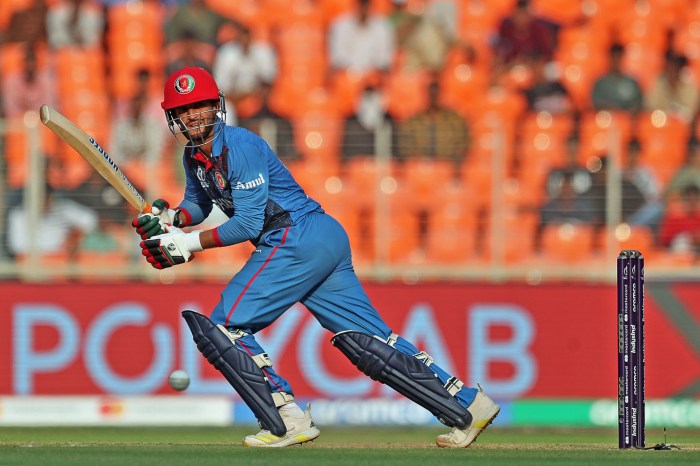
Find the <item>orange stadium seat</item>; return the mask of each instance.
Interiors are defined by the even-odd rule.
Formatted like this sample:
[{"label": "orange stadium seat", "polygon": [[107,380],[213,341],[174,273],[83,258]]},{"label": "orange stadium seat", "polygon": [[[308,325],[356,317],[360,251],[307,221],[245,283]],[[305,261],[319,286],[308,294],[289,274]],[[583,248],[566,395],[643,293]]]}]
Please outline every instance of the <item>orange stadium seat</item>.
[{"label": "orange stadium seat", "polygon": [[675,18],[675,11],[669,8],[661,2],[655,1],[627,1],[617,3],[619,13],[615,24],[619,40],[626,45],[637,43],[647,50],[654,50],[663,53],[667,45],[667,31],[673,28],[673,22]]},{"label": "orange stadium seat", "polygon": [[30,6],[32,1],[30,0],[5,0],[2,2],[0,2],[0,30],[6,30],[9,25],[10,17],[18,10]]},{"label": "orange stadium seat", "polygon": [[460,171],[461,175],[461,179],[467,189],[475,194],[472,199],[474,203],[482,207],[490,205],[492,196],[494,172],[491,160],[486,157],[470,157],[462,164]]},{"label": "orange stadium seat", "polygon": [[334,73],[330,79],[330,88],[333,96],[333,100],[337,103],[342,115],[348,116],[354,113],[359,99],[364,89],[365,85],[372,81],[376,81],[371,74],[353,72],[350,70],[342,70]]},{"label": "orange stadium seat", "polygon": [[377,221],[375,229],[378,234],[383,236],[379,243],[384,246],[376,251],[379,260],[388,260],[391,265],[405,265],[422,263],[424,259],[424,252],[421,243],[419,217],[414,211],[397,206],[391,208],[388,217],[381,215]]},{"label": "orange stadium seat", "polygon": [[268,34],[269,24],[271,17],[266,11],[266,1],[254,0],[238,0],[233,6],[229,0],[206,0],[206,3],[209,8],[226,18],[232,19],[243,24],[250,29],[254,38],[266,38]]},{"label": "orange stadium seat", "polygon": [[385,94],[387,101],[387,110],[396,120],[404,120],[418,113],[425,108],[428,102],[427,97],[428,75],[426,72],[410,71],[406,71],[399,69],[391,72],[386,81],[385,88]]},{"label": "orange stadium seat", "polygon": [[517,264],[532,259],[534,247],[534,235],[536,224],[536,216],[530,213],[520,213],[517,209],[506,208],[497,219],[496,223],[492,222],[492,216],[486,215],[483,219],[483,236],[479,253],[481,260],[486,262],[502,260],[507,264]]},{"label": "orange stadium seat", "polygon": [[304,189],[307,194],[314,198],[323,195],[326,190],[326,184],[329,178],[338,177],[339,167],[338,161],[329,161],[321,159],[315,160],[302,160],[290,162],[286,162],[285,164],[295,179]]},{"label": "orange stadium seat", "polygon": [[[108,10],[107,17],[108,29],[106,41],[110,67],[110,81],[112,93],[117,97],[129,97],[134,91],[136,87],[136,73],[141,68],[148,68],[154,76],[160,76],[164,67],[163,38],[163,27],[164,11],[157,2],[130,2],[111,6]],[[172,52],[166,49],[166,54]]]},{"label": "orange stadium seat", "polygon": [[574,129],[574,120],[571,114],[559,114],[553,115],[547,112],[540,112],[527,114],[520,124],[520,149],[524,151],[521,155],[520,168],[524,170],[539,166],[547,169],[557,165],[562,165],[566,163],[566,144]]},{"label": "orange stadium seat", "polygon": [[472,202],[465,202],[461,199],[456,198],[447,202],[436,205],[430,212],[426,250],[426,263],[433,264],[465,265],[475,258],[478,229],[477,213]]},{"label": "orange stadium seat", "polygon": [[304,158],[312,161],[321,159],[331,163],[339,159],[342,136],[343,122],[340,110],[325,90],[319,88],[310,93],[307,101],[298,114],[292,118],[296,146]]},{"label": "orange stadium seat", "polygon": [[559,0],[532,0],[532,8],[536,13],[537,15],[559,24],[569,24],[578,19],[582,15],[580,2],[563,2]]},{"label": "orange stadium seat", "polygon": [[484,94],[480,94],[472,103],[471,107],[474,112],[471,118],[473,120],[481,117],[486,118],[490,118],[497,116],[507,123],[515,123],[522,115],[526,108],[527,104],[523,95],[519,92],[510,90],[500,86],[491,86]]},{"label": "orange stadium seat", "polygon": [[105,74],[106,70],[104,52],[100,49],[91,49],[71,48],[65,47],[54,52],[59,92],[63,101],[70,100],[73,93],[79,90],[88,90],[97,93],[106,94]]},{"label": "orange stadium seat", "polygon": [[581,263],[586,262],[591,260],[593,255],[594,233],[595,234],[594,228],[590,225],[574,224],[564,224],[560,225],[547,225],[543,228],[542,235],[542,255],[545,260],[562,265]]},{"label": "orange stadium seat", "polygon": [[397,167],[395,161],[389,160],[387,164],[377,162],[374,158],[364,157],[356,157],[345,162],[341,168],[341,176],[343,183],[347,183],[355,194],[357,202],[362,202],[368,205],[374,205],[380,192],[389,193],[395,190],[398,186],[397,175]]},{"label": "orange stadium seat", "polygon": [[451,161],[417,158],[413,158],[405,161],[399,167],[398,181],[405,190],[409,191],[419,208],[428,207],[434,203],[434,199],[440,196],[444,187],[451,183],[455,178],[457,174],[455,165]]},{"label": "orange stadium seat", "polygon": [[502,18],[509,14],[512,10],[515,4],[515,0],[503,0],[499,1],[487,0],[470,0],[461,2],[459,10],[459,26],[458,31],[459,35],[459,39],[474,47],[477,53],[480,58],[490,58],[492,46],[489,42],[490,37],[497,33]]},{"label": "orange stadium seat", "polygon": [[687,144],[691,134],[691,127],[684,121],[660,111],[641,113],[637,120],[637,136],[641,145],[640,160],[653,168],[662,184],[668,182],[684,161],[687,153]]},{"label": "orange stadium seat", "polygon": [[635,78],[644,92],[649,91],[655,80],[662,70],[664,62],[664,53],[663,49],[657,49],[648,47],[648,45],[642,42],[632,42],[626,44],[622,64],[623,71]]},{"label": "orange stadium seat", "polygon": [[656,241],[653,231],[649,227],[641,225],[628,225],[623,223],[616,227],[606,228],[602,228],[598,234],[597,244],[604,248],[608,239],[614,241],[613,246],[614,250],[634,249],[642,252],[646,258],[655,257],[657,248]]},{"label": "orange stadium seat", "polygon": [[515,172],[518,182],[517,194],[524,203],[531,204],[540,204],[543,200],[546,175],[554,168],[565,165],[567,161],[567,141],[574,128],[573,118],[569,115],[551,115],[546,112],[526,116],[520,128],[521,133],[518,145],[517,169]]},{"label": "orange stadium seat", "polygon": [[625,163],[626,149],[633,134],[633,120],[629,113],[601,111],[601,112],[587,112],[582,115],[579,132],[580,140],[579,161],[585,166],[590,157],[606,154],[615,149],[619,149]]},{"label": "orange stadium seat", "polygon": [[679,18],[678,25],[675,29],[672,46],[674,50],[685,55],[689,59],[689,64],[697,81],[700,76],[700,3],[694,2],[693,7],[685,9],[682,17]]},{"label": "orange stadium seat", "polygon": [[471,118],[468,125],[471,141],[470,148],[466,163],[470,164],[492,166],[494,157],[498,160],[502,160],[505,171],[508,174],[513,166],[516,129],[515,121],[497,111],[487,111],[479,118]]},{"label": "orange stadium seat", "polygon": [[441,104],[459,113],[466,118],[470,115],[470,107],[475,99],[487,92],[490,73],[488,67],[480,64],[470,64],[463,60],[456,59],[452,60],[452,51],[447,59],[446,64],[440,76],[440,87],[441,93],[440,98]]},{"label": "orange stadium seat", "polygon": [[607,70],[608,62],[608,49],[611,42],[611,38],[607,28],[601,26],[599,22],[590,20],[585,23],[566,26],[561,29],[558,36],[559,44],[554,54],[556,60],[559,64],[561,71],[561,80],[577,106],[579,110],[585,111],[590,107],[592,87],[596,79]]},{"label": "orange stadium seat", "polygon": [[275,26],[277,30],[275,43],[279,56],[280,68],[284,69],[288,64],[294,64],[301,60],[305,62],[326,56],[325,44],[326,38],[322,13],[315,8],[305,9],[296,9],[293,3],[284,7],[280,6],[278,13],[284,15]]},{"label": "orange stadium seat", "polygon": [[[22,69],[26,45],[23,43],[6,43],[0,45],[0,77],[10,73],[19,71]],[[37,64],[40,69],[50,65],[53,55],[45,44],[35,44],[34,49],[36,54]]]}]

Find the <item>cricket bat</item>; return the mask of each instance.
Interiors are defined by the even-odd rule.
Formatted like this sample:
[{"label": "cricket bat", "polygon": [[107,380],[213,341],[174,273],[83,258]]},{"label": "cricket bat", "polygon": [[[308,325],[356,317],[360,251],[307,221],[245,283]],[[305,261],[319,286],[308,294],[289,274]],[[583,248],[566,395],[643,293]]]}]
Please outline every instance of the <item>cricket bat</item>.
[{"label": "cricket bat", "polygon": [[40,107],[41,122],[77,151],[111,186],[115,188],[128,203],[141,213],[151,213],[151,207],[107,153],[93,138],[67,118],[54,109],[45,104]]}]

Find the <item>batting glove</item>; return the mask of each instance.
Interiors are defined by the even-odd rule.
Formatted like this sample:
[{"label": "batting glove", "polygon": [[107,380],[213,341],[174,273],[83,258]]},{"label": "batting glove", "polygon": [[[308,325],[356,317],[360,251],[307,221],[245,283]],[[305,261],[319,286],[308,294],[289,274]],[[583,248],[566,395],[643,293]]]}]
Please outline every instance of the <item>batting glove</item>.
[{"label": "batting glove", "polygon": [[198,252],[203,250],[199,237],[200,231],[186,233],[175,227],[171,227],[169,233],[154,236],[141,242],[142,254],[151,265],[157,269],[162,269],[185,263],[193,259],[193,253]]},{"label": "batting glove", "polygon": [[152,204],[151,211],[153,215],[161,218],[166,225],[173,225],[176,227],[182,227],[180,216],[180,210],[169,209],[169,203],[162,199],[156,199]]},{"label": "batting glove", "polygon": [[158,199],[152,203],[151,213],[141,214],[132,221],[132,225],[143,240],[148,239],[157,235],[163,234],[170,231],[170,225],[180,226],[179,210],[174,210],[169,208],[169,203],[162,199]]}]

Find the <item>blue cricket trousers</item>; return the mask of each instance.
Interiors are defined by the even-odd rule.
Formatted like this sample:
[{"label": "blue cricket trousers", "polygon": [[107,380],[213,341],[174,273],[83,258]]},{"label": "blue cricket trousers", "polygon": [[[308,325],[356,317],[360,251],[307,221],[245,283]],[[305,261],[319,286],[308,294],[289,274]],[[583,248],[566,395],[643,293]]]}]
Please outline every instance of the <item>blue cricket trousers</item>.
[{"label": "blue cricket trousers", "polygon": [[[348,237],[342,226],[331,216],[319,211],[302,216],[293,226],[267,233],[262,239],[248,261],[226,286],[211,316],[212,321],[231,329],[239,329],[249,334],[236,342],[252,356],[265,352],[255,340],[253,334],[269,326],[289,308],[297,302],[304,304],[324,328],[335,334],[347,330],[355,330],[387,339],[392,332],[371,303],[354,271]],[[289,383],[271,368],[264,368],[273,391],[293,393]],[[464,387],[456,396],[466,408],[476,396],[476,389]],[[397,350],[412,356],[420,351],[402,337],[394,345]],[[451,376],[434,363],[429,366],[444,384]]]}]

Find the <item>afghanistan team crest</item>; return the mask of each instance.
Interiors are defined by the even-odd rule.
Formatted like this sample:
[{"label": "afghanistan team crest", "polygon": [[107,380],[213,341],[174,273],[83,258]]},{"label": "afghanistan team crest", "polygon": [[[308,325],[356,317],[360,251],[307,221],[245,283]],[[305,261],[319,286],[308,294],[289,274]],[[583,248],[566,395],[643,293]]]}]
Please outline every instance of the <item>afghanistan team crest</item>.
[{"label": "afghanistan team crest", "polygon": [[218,185],[220,189],[225,189],[227,186],[227,181],[223,175],[222,173],[217,170],[215,173],[215,178]]},{"label": "afghanistan team crest", "polygon": [[176,91],[180,94],[187,94],[193,91],[195,86],[195,81],[193,77],[185,74],[180,76],[176,79],[174,84]]}]

